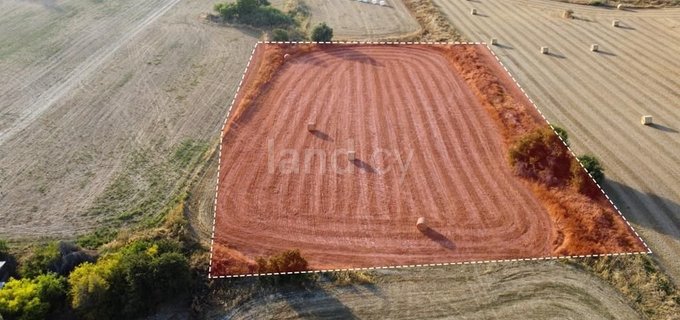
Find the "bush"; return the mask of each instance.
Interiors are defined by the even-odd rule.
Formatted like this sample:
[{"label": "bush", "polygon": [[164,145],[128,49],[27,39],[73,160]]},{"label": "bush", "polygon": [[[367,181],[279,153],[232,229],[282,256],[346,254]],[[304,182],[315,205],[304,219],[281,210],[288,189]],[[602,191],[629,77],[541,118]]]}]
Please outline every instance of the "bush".
[{"label": "bush", "polygon": [[279,10],[270,6],[268,1],[264,0],[238,0],[234,3],[227,3],[217,4],[213,7],[226,21],[242,23],[255,27],[265,27],[288,26],[293,24],[293,19]]},{"label": "bush", "polygon": [[78,265],[85,262],[93,262],[97,259],[94,256],[89,254],[73,243],[67,242],[53,242],[34,249],[22,263],[19,270],[22,277],[26,277],[31,278],[41,274],[45,274],[51,272],[66,276]]},{"label": "bush", "polygon": [[24,320],[41,319],[45,319],[51,313],[63,304],[66,291],[66,284],[64,278],[55,274],[51,273],[44,275],[40,275],[33,279],[10,279],[0,291],[0,312],[7,320],[18,319]]},{"label": "bush", "polygon": [[272,40],[275,41],[289,41],[289,35],[287,31],[286,30],[277,28],[272,31]]},{"label": "bush", "polygon": [[130,244],[116,253],[110,254],[94,264],[88,263],[79,266],[69,277],[71,304],[74,310],[84,318],[93,319],[134,318],[148,313],[163,300],[176,297],[189,291],[190,281],[190,274],[188,261],[180,252],[180,244],[169,240],[163,240],[158,242],[144,241],[137,241]]},{"label": "bush", "polygon": [[35,248],[33,252],[29,253],[25,259],[21,262],[19,270],[20,275],[25,278],[31,278],[50,272],[56,272],[57,266],[61,258],[57,241]]},{"label": "bush", "polygon": [[571,175],[571,166],[573,159],[556,134],[548,127],[543,127],[528,133],[523,136],[511,146],[509,153],[510,161],[515,170],[518,175],[544,183],[550,186],[564,185],[569,182]]},{"label": "bush", "polygon": [[312,32],[312,40],[318,42],[328,42],[332,40],[333,36],[333,29],[324,23],[321,23],[314,28]]},{"label": "bush", "polygon": [[566,130],[558,126],[553,126],[555,132],[568,147],[569,145],[569,138],[568,134]]},{"label": "bush", "polygon": [[277,255],[272,256],[267,259],[260,257],[256,259],[259,273],[290,272],[297,271],[303,271],[307,269],[308,265],[307,261],[301,256],[299,249],[285,251]]},{"label": "bush", "polygon": [[593,178],[598,183],[602,183],[605,177],[604,170],[598,159],[594,156],[586,154],[578,157],[578,159],[586,170]]}]

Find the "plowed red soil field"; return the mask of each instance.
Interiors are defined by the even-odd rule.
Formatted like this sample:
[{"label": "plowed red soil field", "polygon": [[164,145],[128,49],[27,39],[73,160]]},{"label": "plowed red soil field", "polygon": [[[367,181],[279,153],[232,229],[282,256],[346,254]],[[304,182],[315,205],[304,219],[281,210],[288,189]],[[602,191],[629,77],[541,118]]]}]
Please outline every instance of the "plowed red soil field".
[{"label": "plowed red soil field", "polygon": [[[561,236],[549,214],[529,185],[515,175],[507,160],[507,146],[498,124],[485,108],[464,78],[441,51],[427,46],[404,46],[335,45],[315,48],[303,54],[292,54],[259,90],[246,108],[234,114],[225,128],[221,154],[211,275],[257,273],[254,259],[298,248],[311,269],[348,268],[550,256]],[[258,65],[268,62],[260,44],[245,82],[251,81]],[[418,217],[424,217],[430,229],[422,232],[415,227]],[[348,161],[348,150],[356,151],[356,160]],[[308,131],[308,122],[314,122],[316,131]]]}]

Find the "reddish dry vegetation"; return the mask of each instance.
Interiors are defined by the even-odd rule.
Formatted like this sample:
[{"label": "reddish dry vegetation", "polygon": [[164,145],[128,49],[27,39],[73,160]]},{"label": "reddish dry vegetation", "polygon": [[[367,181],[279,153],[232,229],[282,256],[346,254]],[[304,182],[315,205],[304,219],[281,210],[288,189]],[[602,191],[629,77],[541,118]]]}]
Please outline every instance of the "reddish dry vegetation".
[{"label": "reddish dry vegetation", "polygon": [[[507,159],[508,147],[519,137],[541,126],[541,119],[483,46],[434,47],[430,46],[295,46],[259,45],[233,114],[223,134],[212,275],[252,273],[258,269],[255,259],[298,248],[312,269],[360,267],[546,256],[551,255],[639,251],[643,248],[611,208],[595,195],[594,201],[562,183],[550,189],[536,180],[519,178]],[[430,228],[422,233],[414,226],[418,217],[425,217]],[[357,161],[347,160],[347,149],[356,150]],[[308,133],[305,125],[313,120],[318,130]]]},{"label": "reddish dry vegetation", "polygon": [[644,245],[626,224],[596,185],[570,153],[567,148],[547,126],[535,109],[503,70],[486,48],[479,46],[468,46],[442,50],[457,70],[461,73],[482,103],[497,122],[502,132],[511,155],[518,145],[524,142],[539,139],[547,149],[533,148],[532,156],[545,162],[554,162],[538,164],[539,170],[527,170],[527,166],[536,165],[525,161],[517,162],[510,159],[516,174],[524,178],[535,194],[546,207],[551,216],[557,235],[553,242],[553,253],[559,255],[575,255],[620,252],[634,252],[645,251]]}]

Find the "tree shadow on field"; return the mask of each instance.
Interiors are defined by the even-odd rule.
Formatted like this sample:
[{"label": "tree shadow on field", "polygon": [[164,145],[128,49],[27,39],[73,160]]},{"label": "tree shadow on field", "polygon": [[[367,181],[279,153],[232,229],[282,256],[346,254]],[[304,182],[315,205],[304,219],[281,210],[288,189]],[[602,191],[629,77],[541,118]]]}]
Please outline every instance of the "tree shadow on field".
[{"label": "tree shadow on field", "polygon": [[351,310],[333,295],[320,286],[316,285],[312,288],[307,290],[295,292],[288,292],[284,293],[284,298],[289,306],[293,309],[298,318],[313,319],[359,319]]},{"label": "tree shadow on field", "polygon": [[441,246],[448,250],[454,250],[455,246],[453,242],[448,238],[442,234],[433,229],[428,227],[426,231],[422,231],[423,234],[432,240],[436,242]]},{"label": "tree shadow on field", "polygon": [[[659,196],[651,192],[644,192],[616,181],[611,180],[607,178],[602,186],[607,194],[620,210],[623,215],[631,222],[644,228],[652,229],[662,234],[673,237],[675,241],[680,241],[680,204],[674,200]],[[668,228],[664,228],[669,222],[672,226]],[[662,217],[666,220],[659,220],[658,216]]]},{"label": "tree shadow on field", "polygon": [[341,59],[349,61],[354,61],[375,66],[384,66],[382,64],[372,57],[367,55],[360,51],[353,45],[344,45],[340,46],[334,45],[323,51],[330,55],[335,56]]}]

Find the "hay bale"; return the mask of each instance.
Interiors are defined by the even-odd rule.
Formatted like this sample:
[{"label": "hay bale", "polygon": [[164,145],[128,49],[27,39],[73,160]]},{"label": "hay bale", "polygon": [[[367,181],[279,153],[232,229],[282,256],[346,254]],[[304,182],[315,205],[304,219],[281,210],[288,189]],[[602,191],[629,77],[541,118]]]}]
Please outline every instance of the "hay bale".
[{"label": "hay bale", "polygon": [[387,2],[383,0],[381,0],[379,3],[380,6],[386,6],[387,4]]},{"label": "hay bale", "polygon": [[618,10],[624,10],[625,8],[623,4],[618,4],[617,7]]},{"label": "hay bale", "polygon": [[472,15],[477,15],[477,10],[478,9],[474,8],[470,10],[471,14]]},{"label": "hay bale", "polygon": [[428,230],[428,226],[427,225],[424,217],[419,217],[416,224],[416,227],[419,231],[424,232]]},{"label": "hay bale", "polygon": [[562,14],[562,17],[566,19],[572,19],[574,11],[570,9],[566,10],[564,10]]},{"label": "hay bale", "polygon": [[653,124],[653,117],[650,115],[645,115],[641,117],[641,124],[645,125],[649,125]]},{"label": "hay bale", "polygon": [[284,54],[284,59],[288,59],[290,56],[290,54]]},{"label": "hay bale", "polygon": [[491,38],[490,43],[492,45],[497,45],[497,43],[498,43],[496,38]]},{"label": "hay bale", "polygon": [[599,45],[597,44],[592,44],[590,48],[591,51],[596,52],[599,50]]},{"label": "hay bale", "polygon": [[543,45],[540,49],[541,53],[544,54],[549,54],[549,48],[547,47],[543,47]]},{"label": "hay bale", "polygon": [[618,20],[613,20],[612,22],[612,26],[615,27],[619,27],[620,25],[620,21]]},{"label": "hay bale", "polygon": [[351,163],[352,162],[356,160],[356,152],[354,151],[348,151],[348,159]]}]

